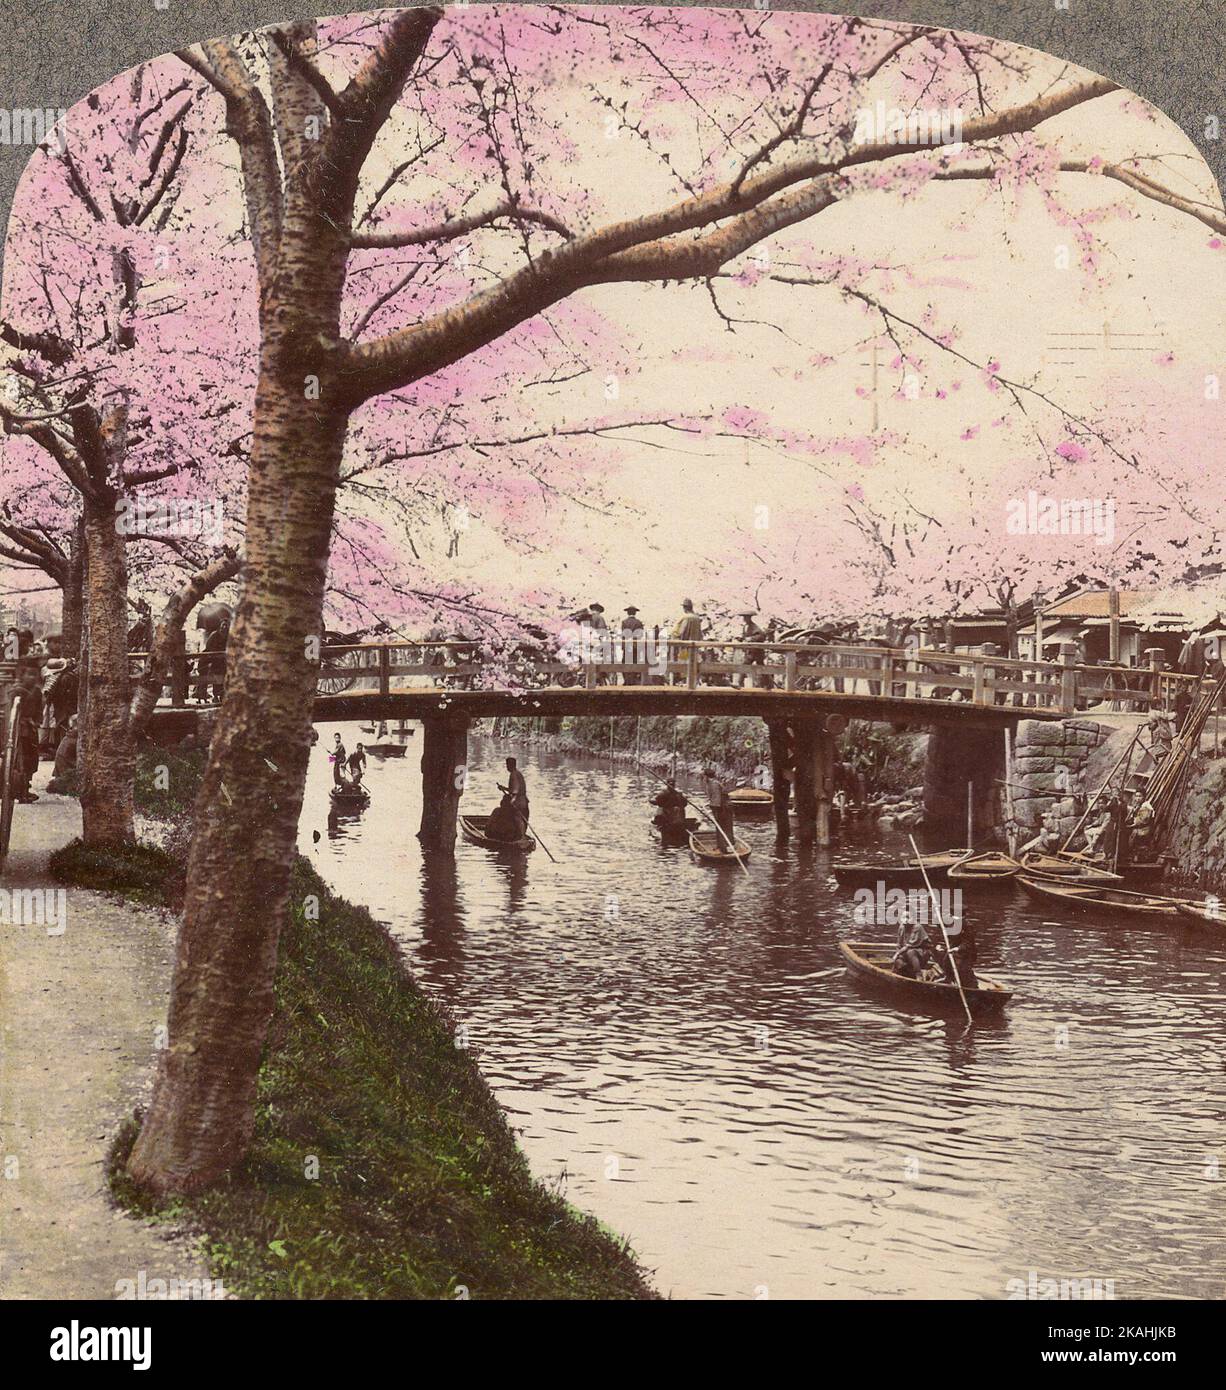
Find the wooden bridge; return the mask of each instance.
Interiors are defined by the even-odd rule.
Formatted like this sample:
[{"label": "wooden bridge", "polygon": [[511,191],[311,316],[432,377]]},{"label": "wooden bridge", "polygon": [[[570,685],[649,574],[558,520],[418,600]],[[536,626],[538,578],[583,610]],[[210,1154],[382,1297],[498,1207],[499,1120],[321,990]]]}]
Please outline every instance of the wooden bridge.
[{"label": "wooden bridge", "polygon": [[[1197,678],[1161,670],[1162,652],[1152,651],[1144,668],[1079,665],[1074,646],[1065,645],[1057,662],[1020,661],[995,655],[874,646],[660,640],[591,633],[581,649],[550,653],[525,646],[492,654],[471,641],[430,642],[393,640],[324,646],[321,656],[314,722],[405,719],[422,721],[423,816],[419,836],[440,850],[453,847],[469,723],[485,717],[636,716],[756,716],[767,722],[776,784],[792,779],[800,836],[829,844],[836,761],[835,737],[852,717],[922,727],[982,731],[1007,729],[1022,719],[1059,720],[1108,701],[1117,710],[1173,710],[1182,687],[1194,688]],[[181,655],[153,721],[155,729],[174,738],[175,725],[195,722],[188,695],[193,687],[206,707],[224,680],[224,654]],[[776,807],[779,833],[789,832],[786,807]]]}]

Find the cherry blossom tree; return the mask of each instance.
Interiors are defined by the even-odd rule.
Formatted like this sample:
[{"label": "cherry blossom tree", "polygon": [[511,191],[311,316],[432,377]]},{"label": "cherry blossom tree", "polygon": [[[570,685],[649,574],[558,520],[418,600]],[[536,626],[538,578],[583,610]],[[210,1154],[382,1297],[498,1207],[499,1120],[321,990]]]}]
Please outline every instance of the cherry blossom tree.
[{"label": "cherry blossom tree", "polygon": [[[258,283],[259,373],[250,450],[244,589],[231,640],[232,669],[199,799],[171,1006],[171,1041],[129,1171],[159,1192],[208,1185],[244,1154],[251,1134],[256,1073],[272,1004],[273,975],[306,767],[318,637],[347,441],[400,392],[415,400],[457,366],[474,371],[523,331],[606,286],[690,283],[707,288],[716,314],[729,319],[718,276],[774,236],[870,198],[904,201],[926,188],[1005,179],[1034,184],[1093,178],[1221,232],[1221,209],[1124,164],[1065,157],[1043,133],[1061,114],[1116,95],[1111,81],[1078,71],[1030,83],[1027,54],[980,38],[876,21],[738,11],[464,7],[445,15],[435,7],[362,15],[207,42],[179,56],[213,90],[207,109],[237,156],[245,218]],[[857,111],[869,83],[889,71],[909,101],[969,107],[957,149],[893,127],[866,131]],[[635,142],[650,170],[631,186],[583,156],[568,129],[577,73],[617,138]],[[428,446],[410,415],[411,450]],[[414,269],[423,248],[438,272]],[[219,179],[230,171],[215,151]]]}]

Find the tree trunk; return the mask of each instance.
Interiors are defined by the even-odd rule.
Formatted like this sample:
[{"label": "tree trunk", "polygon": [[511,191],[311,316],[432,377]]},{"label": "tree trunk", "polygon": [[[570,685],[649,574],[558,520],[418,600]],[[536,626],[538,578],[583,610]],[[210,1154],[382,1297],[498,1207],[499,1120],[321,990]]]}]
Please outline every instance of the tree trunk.
[{"label": "tree trunk", "polygon": [[62,652],[67,657],[77,658],[80,650],[82,630],[84,569],[84,524],[81,518],[74,528],[62,592],[61,620]]},{"label": "tree trunk", "polygon": [[151,1107],[128,1163],[132,1178],[158,1192],[193,1191],[208,1186],[245,1154],[251,1138],[257,1072],[271,1012],[278,937],[288,907],[289,883],[307,763],[333,502],[346,428],[344,411],[327,412],[303,400],[302,373],[275,373],[265,353],[258,399],[246,528],[246,582],[228,647],[229,675],[198,800],[170,1008],[170,1046],[163,1054]]},{"label": "tree trunk", "polygon": [[87,690],[80,727],[78,765],[81,770],[81,798],[84,843],[92,845],[132,842],[135,838],[133,793],[134,761],[128,727],[129,679],[127,665],[127,577],[125,540],[117,528],[114,503],[87,501],[84,526],[85,556],[84,619],[88,644],[88,666],[81,679]]},{"label": "tree trunk", "polygon": [[133,692],[129,721],[129,733],[134,749],[144,737],[152,714],[170,671],[171,664],[178,649],[186,620],[198,603],[222,584],[238,574],[242,562],[236,556],[224,555],[201,569],[180,589],[169,598],[152,634],[149,656]]}]

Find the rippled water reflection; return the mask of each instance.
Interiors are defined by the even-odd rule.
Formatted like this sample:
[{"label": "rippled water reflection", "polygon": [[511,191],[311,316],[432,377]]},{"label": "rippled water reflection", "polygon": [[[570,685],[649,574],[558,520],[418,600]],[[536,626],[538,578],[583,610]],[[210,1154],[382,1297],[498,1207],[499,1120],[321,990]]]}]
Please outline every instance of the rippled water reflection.
[{"label": "rippled water reflection", "polygon": [[1018,893],[966,909],[979,930],[981,968],[1018,991],[1003,1020],[974,1025],[903,1012],[846,980],[835,942],[857,936],[849,898],[826,876],[827,855],[776,854],[771,825],[742,827],[755,848],[748,879],[734,868],[697,868],[683,850],[661,850],[647,836],[653,780],[631,769],[472,740],[467,810],[492,810],[504,755],[515,751],[529,779],[535,826],[558,857],[505,858],[459,843],[455,863],[423,864],[415,834],[420,812],[419,732],[406,758],[370,765],[371,809],[312,844],[310,830],[326,828],[330,728],[322,731],[308,786],[301,841],[328,881],[393,927],[420,979],[456,1011],[539,1176],[565,1175],[568,1197],[629,1237],[662,1291],[681,1297],[1005,1296],[1010,1278],[1091,1276],[1114,1280],[1116,1297],[1223,1296],[1221,1249],[1226,1163],[1222,979],[1226,943],[1182,926],[1114,928],[1059,922]]}]

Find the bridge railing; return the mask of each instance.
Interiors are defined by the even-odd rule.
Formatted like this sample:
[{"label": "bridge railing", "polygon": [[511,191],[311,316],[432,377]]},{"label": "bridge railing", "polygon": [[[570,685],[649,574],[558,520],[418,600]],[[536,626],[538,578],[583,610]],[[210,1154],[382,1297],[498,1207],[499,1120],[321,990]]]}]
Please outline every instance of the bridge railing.
[{"label": "bridge railing", "polygon": [[[1074,648],[1066,643],[1059,661],[1036,662],[986,654],[855,644],[816,645],[712,640],[683,641],[643,634],[592,633],[560,653],[524,646],[489,656],[474,641],[387,641],[326,645],[321,651],[317,690],[324,695],[474,688],[477,684],[505,688],[598,688],[620,685],[673,685],[691,689],[721,687],[791,692],[822,691],[890,699],[936,699],[982,706],[1004,705],[1067,714],[1106,702],[1121,710],[1171,710],[1199,684],[1196,677],[1161,669],[1161,652],[1150,652],[1148,667],[1076,664]],[[172,704],[185,705],[190,692],[206,701],[219,695],[225,678],[225,653],[183,653],[166,683]],[[143,666],[144,653],[132,653],[134,668]]]}]

